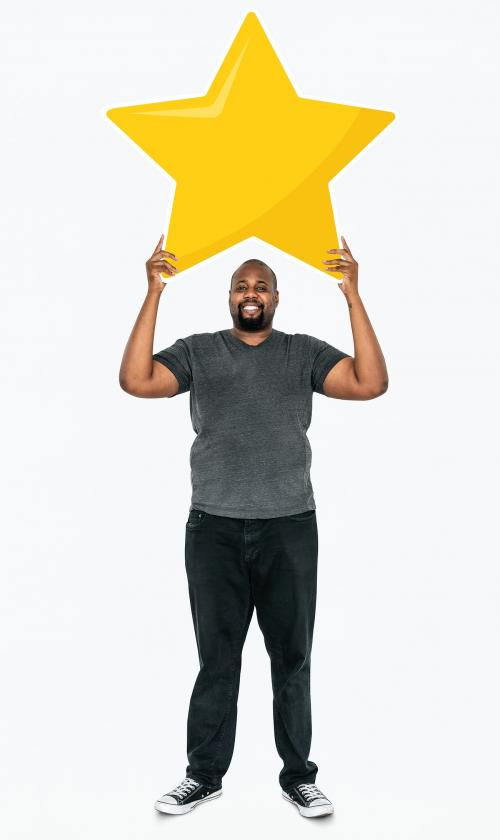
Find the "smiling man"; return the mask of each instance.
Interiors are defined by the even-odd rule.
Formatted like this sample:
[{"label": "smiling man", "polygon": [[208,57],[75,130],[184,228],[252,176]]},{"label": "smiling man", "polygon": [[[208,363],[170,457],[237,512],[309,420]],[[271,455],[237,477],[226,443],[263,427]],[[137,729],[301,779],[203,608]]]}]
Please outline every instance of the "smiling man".
[{"label": "smiling man", "polygon": [[155,802],[158,811],[181,814],[222,794],[222,779],[229,767],[234,749],[242,651],[254,608],[270,659],[275,743],[283,764],[279,777],[283,797],[296,806],[302,816],[311,817],[333,813],[332,803],[315,784],[318,767],[309,757],[312,734],[310,686],[310,665],[316,603],[318,536],[314,495],[310,480],[311,450],[307,434],[311,420],[313,392],[342,399],[367,400],[386,392],[388,377],[383,355],[358,292],[357,265],[348,247],[331,251],[341,255],[325,262],[330,270],[344,273],[340,288],[347,300],[356,352],[354,357],[318,338],[302,333],[287,334],[272,327],[279,298],[276,276],[270,267],[259,259],[246,260],[232,275],[229,292],[229,307],[233,328],[187,336],[153,355],[152,351],[158,304],[165,286],[160,273],[175,274],[176,268],[166,261],[177,257],[161,249],[162,237],[147,265],[148,293],[126,348],[120,372],[121,388],[137,397],[172,397],[190,390],[190,415],[196,436],[190,452],[192,498],[185,528],[185,565],[200,667],[192,692],[187,721],[187,768],[183,781]]}]

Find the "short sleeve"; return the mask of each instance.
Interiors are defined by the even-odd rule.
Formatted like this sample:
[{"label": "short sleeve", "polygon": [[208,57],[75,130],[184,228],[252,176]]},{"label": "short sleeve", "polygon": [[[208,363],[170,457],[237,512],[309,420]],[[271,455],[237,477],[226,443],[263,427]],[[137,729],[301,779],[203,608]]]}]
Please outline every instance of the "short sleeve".
[{"label": "short sleeve", "polygon": [[189,391],[192,379],[192,372],[191,359],[189,345],[186,339],[177,339],[174,344],[154,354],[152,358],[168,367],[176,377],[179,383],[179,389],[178,394]]},{"label": "short sleeve", "polygon": [[325,341],[309,336],[311,352],[311,382],[313,391],[324,395],[323,386],[324,380],[329,372],[340,360],[351,355],[333,346]]}]

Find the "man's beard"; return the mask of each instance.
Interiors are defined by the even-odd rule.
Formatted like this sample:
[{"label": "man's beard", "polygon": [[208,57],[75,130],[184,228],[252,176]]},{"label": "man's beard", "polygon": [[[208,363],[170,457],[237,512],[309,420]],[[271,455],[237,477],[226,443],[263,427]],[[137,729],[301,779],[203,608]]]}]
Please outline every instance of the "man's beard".
[{"label": "man's beard", "polygon": [[238,308],[238,328],[244,331],[253,332],[261,330],[264,325],[264,313],[263,306],[258,314],[248,316],[243,314],[242,309]]}]

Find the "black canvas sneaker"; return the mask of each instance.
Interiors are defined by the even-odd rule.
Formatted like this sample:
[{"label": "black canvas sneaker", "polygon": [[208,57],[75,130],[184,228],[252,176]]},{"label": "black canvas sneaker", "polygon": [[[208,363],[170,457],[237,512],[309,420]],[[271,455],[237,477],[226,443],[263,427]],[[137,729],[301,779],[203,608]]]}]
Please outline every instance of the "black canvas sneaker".
[{"label": "black canvas sneaker", "polygon": [[175,788],[159,798],[155,803],[155,808],[160,812],[172,814],[182,814],[191,810],[198,804],[209,801],[222,795],[222,787],[215,790],[191,778],[186,776],[182,782]]},{"label": "black canvas sneaker", "polygon": [[281,791],[284,798],[296,805],[301,815],[307,817],[315,817],[333,813],[333,806],[331,802],[319,789],[315,784],[307,783],[299,783]]}]

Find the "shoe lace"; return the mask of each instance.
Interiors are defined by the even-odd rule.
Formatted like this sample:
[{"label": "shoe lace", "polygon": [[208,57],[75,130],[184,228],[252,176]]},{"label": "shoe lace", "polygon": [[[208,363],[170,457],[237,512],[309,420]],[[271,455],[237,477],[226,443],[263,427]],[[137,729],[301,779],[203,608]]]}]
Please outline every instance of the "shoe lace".
[{"label": "shoe lace", "polygon": [[189,777],[185,777],[185,778],[172,792],[173,795],[177,795],[181,797],[184,797],[193,791],[197,786],[198,788],[199,783]]},{"label": "shoe lace", "polygon": [[301,792],[308,801],[319,796],[323,798],[324,794],[321,791],[315,784],[308,783],[305,783],[297,785],[297,789]]}]

